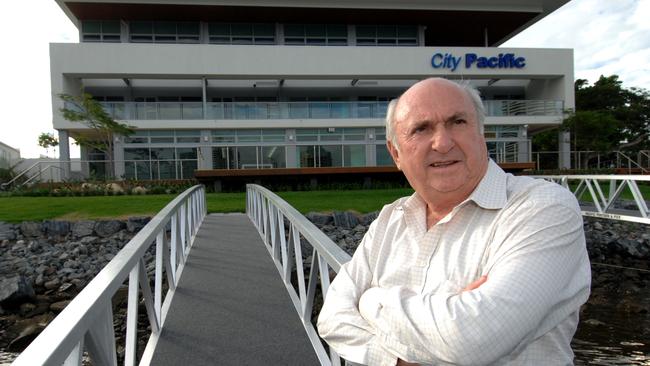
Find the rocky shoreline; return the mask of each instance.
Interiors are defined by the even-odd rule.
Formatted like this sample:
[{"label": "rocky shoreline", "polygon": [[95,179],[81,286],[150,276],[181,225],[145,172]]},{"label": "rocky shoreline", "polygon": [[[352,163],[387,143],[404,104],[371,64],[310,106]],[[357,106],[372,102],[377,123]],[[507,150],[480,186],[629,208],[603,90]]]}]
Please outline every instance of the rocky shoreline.
[{"label": "rocky shoreline", "polygon": [[[81,290],[150,219],[145,217],[135,217],[124,220],[66,222],[62,221],[25,222],[15,225],[0,222],[0,364],[4,362],[2,352],[20,352]],[[592,268],[592,295],[581,311],[581,324],[576,338],[593,343],[594,334],[610,333],[617,328],[634,330],[630,337],[650,340],[650,225],[646,225],[592,218],[585,218],[584,225]],[[352,255],[371,222],[376,218],[377,212],[359,216],[352,212],[335,212],[331,214],[311,213],[305,215],[343,250]],[[125,329],[126,286],[122,287],[113,299],[117,335]],[[143,349],[148,335],[146,314],[143,306],[140,310],[141,319],[139,350]],[[650,355],[650,341],[644,342],[625,339],[624,344],[632,344],[630,352],[642,352]],[[607,317],[613,312],[629,320],[631,324],[615,324]],[[303,255],[307,260],[311,255],[309,244],[303,243]],[[145,255],[145,263],[152,264],[152,252]],[[153,265],[147,265],[148,272],[153,272]],[[118,340],[118,354],[123,351]],[[578,364],[581,356],[576,351]]]},{"label": "rocky shoreline", "polygon": [[[45,327],[87,284],[151,218],[145,217],[133,217],[125,220],[79,221],[75,222],[61,221],[26,222],[19,224],[0,223],[0,352],[21,352]],[[114,317],[117,331],[125,329],[126,286],[122,286],[113,299]],[[2,363],[11,361],[11,354],[5,354],[0,359]],[[148,252],[145,256],[145,263],[151,263],[152,254]],[[147,266],[148,273],[153,271],[153,266]]]}]

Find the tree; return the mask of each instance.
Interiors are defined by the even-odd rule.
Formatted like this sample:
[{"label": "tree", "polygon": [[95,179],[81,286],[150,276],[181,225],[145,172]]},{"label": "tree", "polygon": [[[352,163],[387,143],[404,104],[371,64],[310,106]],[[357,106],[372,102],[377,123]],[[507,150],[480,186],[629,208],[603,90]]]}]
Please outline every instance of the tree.
[{"label": "tree", "polygon": [[[644,89],[633,88],[627,89],[622,87],[622,81],[619,80],[617,75],[601,76],[591,87],[585,79],[576,80],[575,85],[576,107],[577,112],[565,120],[564,127],[569,129],[578,128],[577,133],[584,133],[593,139],[579,139],[582,141],[575,141],[575,150],[632,150],[647,149],[650,145],[648,138],[650,130],[650,94]],[[584,111],[590,111],[595,113],[584,115],[576,119],[574,116]],[[616,132],[611,131],[614,123]],[[583,123],[584,127],[578,125]]]},{"label": "tree", "polygon": [[38,145],[41,147],[45,148],[48,155],[49,155],[49,149],[50,147],[54,148],[59,145],[58,140],[52,133],[41,133],[38,137]]},{"label": "tree", "polygon": [[67,121],[83,123],[82,124],[94,131],[89,136],[79,135],[75,136],[75,139],[79,145],[95,149],[104,153],[108,163],[108,178],[112,177],[114,173],[114,141],[117,136],[128,136],[134,133],[133,127],[116,121],[107,113],[99,102],[93,99],[92,95],[83,92],[80,96],[74,96],[66,94],[59,94],[59,96],[65,103],[65,107],[59,110]]}]

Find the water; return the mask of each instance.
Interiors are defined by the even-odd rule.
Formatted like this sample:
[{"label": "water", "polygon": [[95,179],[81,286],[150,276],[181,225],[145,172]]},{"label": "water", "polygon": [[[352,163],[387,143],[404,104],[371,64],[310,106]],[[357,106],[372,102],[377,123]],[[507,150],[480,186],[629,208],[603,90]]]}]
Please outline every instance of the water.
[{"label": "water", "polygon": [[650,303],[650,288],[642,285],[634,293],[618,294],[618,292],[628,292],[622,289],[631,285],[622,281],[625,276],[620,276],[621,280],[618,290],[593,288],[592,297],[581,313],[581,319],[580,324],[572,343],[572,347],[576,356],[575,365],[650,365],[650,314],[647,310]]}]

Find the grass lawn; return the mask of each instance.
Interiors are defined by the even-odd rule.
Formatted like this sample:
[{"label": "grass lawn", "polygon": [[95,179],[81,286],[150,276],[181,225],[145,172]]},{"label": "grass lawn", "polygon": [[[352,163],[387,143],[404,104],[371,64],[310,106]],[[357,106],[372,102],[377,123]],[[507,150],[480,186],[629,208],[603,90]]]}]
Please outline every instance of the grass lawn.
[{"label": "grass lawn", "polygon": [[[112,218],[125,218],[131,216],[153,216],[175,197],[174,195],[146,195],[144,196],[108,196],[86,197],[0,197],[0,221],[13,222],[47,220],[45,219],[73,220]],[[315,191],[278,192],[279,196],[301,212],[306,213],[311,211],[324,212],[352,210],[361,213],[366,213],[381,209],[383,205],[391,202],[400,197],[412,194],[412,189],[382,189],[380,190],[339,190]],[[245,193],[207,193],[208,212],[245,212]],[[645,198],[650,198],[650,185],[640,184],[639,187]],[[622,194],[623,199],[633,199],[627,187]],[[608,194],[607,184],[602,184],[603,193]],[[586,193],[582,198],[583,201],[592,201]]]},{"label": "grass lawn", "polygon": [[[75,221],[74,220],[111,218],[125,218],[131,216],[153,216],[175,197],[174,195],[146,195],[142,196],[106,196],[84,197],[0,197],[0,221],[10,222],[35,221],[54,219]],[[391,202],[395,199],[413,193],[408,189],[388,189],[384,190],[357,190],[321,191],[279,192],[280,196],[303,213],[314,211],[352,210],[362,213],[370,212],[381,209],[384,204]],[[245,193],[207,193],[207,200],[208,212],[245,212]]]}]

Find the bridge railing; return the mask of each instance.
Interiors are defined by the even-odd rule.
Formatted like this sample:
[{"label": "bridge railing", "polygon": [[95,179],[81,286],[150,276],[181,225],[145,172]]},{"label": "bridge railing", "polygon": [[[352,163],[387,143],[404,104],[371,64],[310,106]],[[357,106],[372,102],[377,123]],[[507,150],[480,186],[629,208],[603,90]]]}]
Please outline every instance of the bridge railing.
[{"label": "bridge railing", "polygon": [[[151,328],[151,333],[140,363],[148,366],[161,330],[174,292],[196,233],[206,213],[205,188],[197,185],[180,194],[166,206],[126,244],[123,248],[18,357],[12,365],[19,366],[48,365],[82,365],[82,357],[85,349],[94,365],[117,365],[116,338],[115,340],[112,298],[128,277],[128,301],[124,358],[124,366],[135,365],[138,339],[138,306],[142,295]],[[155,242],[154,290],[152,292],[143,256]],[[169,290],[163,300],[163,265]]]},{"label": "bridge railing", "polygon": [[[650,186],[650,176],[638,175],[548,175],[534,177],[541,178],[558,183],[573,192],[576,197],[581,203],[583,217],[587,216],[650,224],[650,213],[644,195],[638,184]],[[632,199],[622,200],[622,194],[630,194]]]},{"label": "bridge railing", "polygon": [[[340,365],[340,357],[331,348],[329,357],[311,320],[318,282],[320,281],[322,296],[324,298],[330,283],[330,269],[337,273],[342,265],[352,258],[341,249],[321,231],[294,208],[272,192],[258,185],[248,184],[247,189],[247,213],[259,231],[273,259],[306,331],[312,345],[322,365]],[[303,251],[312,250],[309,272],[308,283],[305,283],[305,267],[303,261]],[[292,283],[292,274],[295,269],[297,292]],[[304,248],[301,244],[301,237],[307,242],[310,248]]]}]

